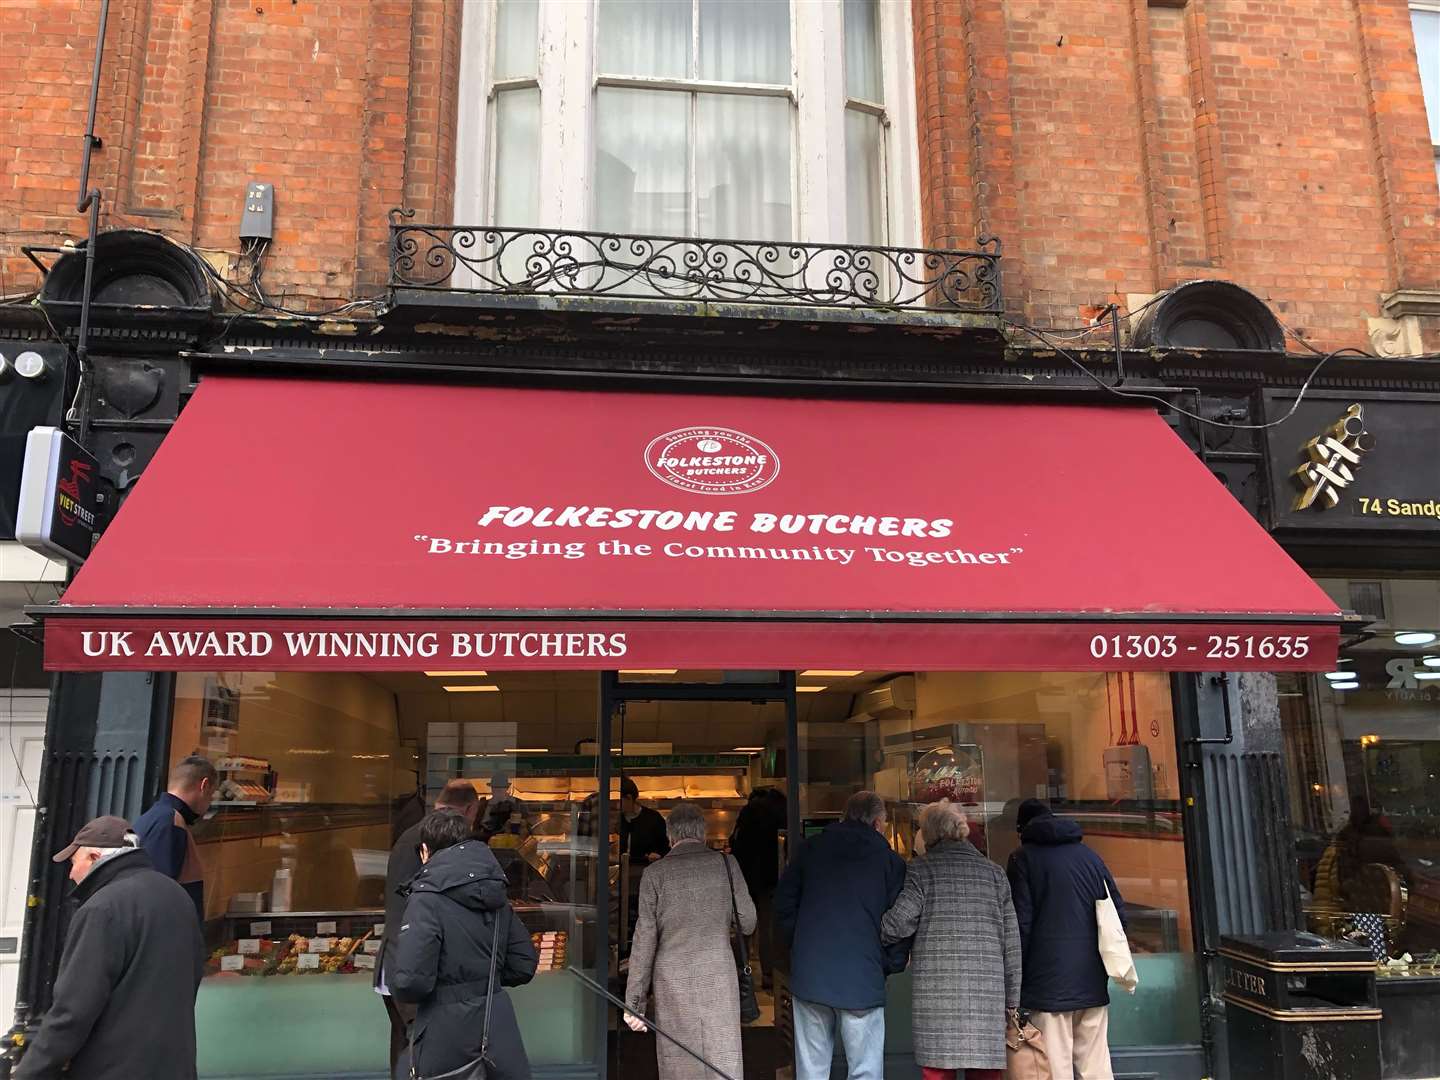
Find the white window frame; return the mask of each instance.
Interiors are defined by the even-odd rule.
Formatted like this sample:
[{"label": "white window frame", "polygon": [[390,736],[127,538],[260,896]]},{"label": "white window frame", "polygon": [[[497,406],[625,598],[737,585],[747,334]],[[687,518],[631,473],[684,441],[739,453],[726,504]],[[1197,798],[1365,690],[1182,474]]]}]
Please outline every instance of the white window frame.
[{"label": "white window frame", "polygon": [[[1410,11],[1421,11],[1440,15],[1440,0],[1411,0],[1408,6]],[[1432,142],[1432,150],[1436,163],[1437,180],[1440,180],[1440,142]],[[1432,106],[1431,102],[1425,102],[1427,113],[1427,132],[1429,121],[1429,111]],[[1440,111],[1440,99],[1433,103],[1434,110]]]},{"label": "white window frame", "polygon": [[[690,79],[658,79],[603,75],[595,70],[596,0],[570,0],[554,3],[541,1],[539,8],[537,77],[500,82],[502,88],[540,88],[540,188],[537,220],[523,224],[549,229],[578,231],[593,229],[596,88],[606,86],[787,96],[795,103],[791,156],[794,240],[812,243],[847,243],[845,186],[831,181],[844,173],[845,78],[843,0],[791,0],[792,86],[717,83]],[[885,103],[860,106],[882,114],[885,242],[892,246],[919,246],[921,233],[912,28],[909,3],[880,1],[879,12]],[[488,0],[466,0],[462,25],[454,222],[463,225],[485,225],[494,221],[494,93],[488,77],[493,65],[495,6]]]}]

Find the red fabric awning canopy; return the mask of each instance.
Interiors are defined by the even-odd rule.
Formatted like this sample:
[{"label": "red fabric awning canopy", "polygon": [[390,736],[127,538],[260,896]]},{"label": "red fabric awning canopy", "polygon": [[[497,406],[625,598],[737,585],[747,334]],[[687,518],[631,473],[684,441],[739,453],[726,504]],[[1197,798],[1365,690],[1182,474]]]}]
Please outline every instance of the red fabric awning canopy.
[{"label": "red fabric awning canopy", "polygon": [[207,377],[60,604],[46,613],[46,664],[57,669],[278,669],[557,668],[809,668],[999,670],[1329,670],[1336,656],[1339,614],[1332,602],[1244,511],[1153,411],[1115,407],[790,399]]}]

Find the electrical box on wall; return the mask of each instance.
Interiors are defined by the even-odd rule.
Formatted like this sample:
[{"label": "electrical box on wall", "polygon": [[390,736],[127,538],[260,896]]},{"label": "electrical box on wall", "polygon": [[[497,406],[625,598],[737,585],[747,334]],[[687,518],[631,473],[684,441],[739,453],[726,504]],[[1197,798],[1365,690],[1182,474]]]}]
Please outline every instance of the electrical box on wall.
[{"label": "electrical box on wall", "polygon": [[239,236],[241,240],[262,240],[269,241],[273,239],[274,197],[273,185],[268,183],[251,182],[247,185]]},{"label": "electrical box on wall", "polygon": [[1153,799],[1153,777],[1148,749],[1143,745],[1136,744],[1110,747],[1103,750],[1103,758],[1108,799],[1115,801],[1144,801]]}]

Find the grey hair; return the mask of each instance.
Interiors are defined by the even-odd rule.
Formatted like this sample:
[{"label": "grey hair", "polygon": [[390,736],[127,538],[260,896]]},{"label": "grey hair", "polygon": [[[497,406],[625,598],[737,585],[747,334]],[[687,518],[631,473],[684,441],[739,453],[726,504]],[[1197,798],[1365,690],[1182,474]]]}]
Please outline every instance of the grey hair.
[{"label": "grey hair", "polygon": [[883,798],[874,791],[862,790],[853,794],[847,801],[844,814],[845,820],[861,822],[872,827],[885,816],[885,806]]},{"label": "grey hair", "polygon": [[925,806],[920,815],[920,828],[927,850],[945,842],[966,839],[970,831],[967,815],[960,805],[944,800]]},{"label": "grey hair", "polygon": [[703,812],[696,803],[688,801],[677,802],[670,812],[666,824],[668,839],[673,844],[684,841],[705,840],[707,828]]}]

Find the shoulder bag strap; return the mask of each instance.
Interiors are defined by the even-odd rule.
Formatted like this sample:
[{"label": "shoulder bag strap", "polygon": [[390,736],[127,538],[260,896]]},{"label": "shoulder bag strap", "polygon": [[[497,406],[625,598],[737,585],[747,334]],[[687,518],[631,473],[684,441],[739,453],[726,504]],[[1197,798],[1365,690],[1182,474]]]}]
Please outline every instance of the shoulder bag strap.
[{"label": "shoulder bag strap", "polygon": [[744,974],[748,975],[752,973],[749,963],[748,952],[745,947],[745,940],[740,927],[733,880],[729,856],[721,851],[720,856],[725,869],[732,910],[732,924],[735,935],[733,944],[737,962],[742,967]]},{"label": "shoulder bag strap", "polygon": [[488,1049],[491,1013],[495,987],[500,937],[500,926],[503,917],[510,907],[507,900],[495,913],[495,920],[488,980],[486,1002],[482,1032],[481,1057],[485,1059]]}]

